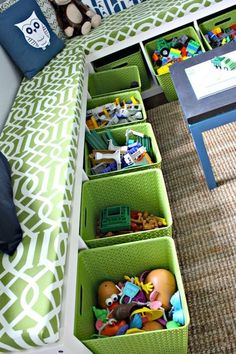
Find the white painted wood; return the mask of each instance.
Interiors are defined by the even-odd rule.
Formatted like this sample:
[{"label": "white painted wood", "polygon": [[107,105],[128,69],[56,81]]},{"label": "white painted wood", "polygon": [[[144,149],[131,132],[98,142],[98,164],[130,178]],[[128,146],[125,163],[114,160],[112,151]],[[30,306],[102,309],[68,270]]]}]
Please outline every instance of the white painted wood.
[{"label": "white painted wood", "polygon": [[140,47],[142,52],[145,59],[145,61],[149,70],[150,76],[151,74],[152,81],[154,86],[159,86],[157,82],[156,78],[153,72],[153,66],[147,53],[144,46],[143,42],[140,42]]},{"label": "white painted wood", "polygon": [[89,179],[85,171],[84,170],[83,168],[82,173],[82,181],[85,182],[83,181],[88,181]]}]

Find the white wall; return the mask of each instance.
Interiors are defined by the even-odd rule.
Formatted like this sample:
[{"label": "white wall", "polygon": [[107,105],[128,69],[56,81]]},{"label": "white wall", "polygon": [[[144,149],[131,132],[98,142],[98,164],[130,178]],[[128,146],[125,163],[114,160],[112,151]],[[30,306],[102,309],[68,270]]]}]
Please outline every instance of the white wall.
[{"label": "white wall", "polygon": [[16,94],[22,78],[22,76],[19,71],[15,66],[7,55],[2,47],[0,45],[0,133],[8,116],[8,115]]}]

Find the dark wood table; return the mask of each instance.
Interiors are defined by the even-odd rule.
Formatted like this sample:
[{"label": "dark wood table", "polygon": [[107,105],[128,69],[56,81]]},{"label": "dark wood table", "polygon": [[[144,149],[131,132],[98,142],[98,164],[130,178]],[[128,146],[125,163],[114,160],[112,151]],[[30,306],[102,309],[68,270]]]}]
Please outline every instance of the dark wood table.
[{"label": "dark wood table", "polygon": [[209,189],[213,189],[217,186],[212,169],[211,165],[205,146],[202,134],[204,132],[229,123],[236,121],[236,87],[199,99],[197,99],[189,80],[186,74],[185,69],[212,59],[216,56],[222,56],[232,51],[236,50],[236,42],[232,42],[223,46],[204,53],[180,63],[175,64],[170,67],[170,71],[177,94],[184,114],[184,117],[191,133],[195,146]]}]

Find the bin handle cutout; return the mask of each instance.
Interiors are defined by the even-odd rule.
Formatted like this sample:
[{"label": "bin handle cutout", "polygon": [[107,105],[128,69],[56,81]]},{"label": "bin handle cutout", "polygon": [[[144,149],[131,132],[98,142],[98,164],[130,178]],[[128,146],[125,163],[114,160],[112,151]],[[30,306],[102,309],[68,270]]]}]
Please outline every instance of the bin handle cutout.
[{"label": "bin handle cutout", "polygon": [[226,22],[230,21],[231,19],[231,17],[228,17],[228,18],[221,20],[220,21],[215,23],[215,26],[217,26]]},{"label": "bin handle cutout", "polygon": [[83,310],[82,312],[83,306],[83,289],[81,284],[80,289],[80,305],[79,312],[81,317],[82,315],[82,314]]},{"label": "bin handle cutout", "polygon": [[128,66],[128,63],[122,63],[122,64],[112,67],[112,69],[122,68],[123,67]]},{"label": "bin handle cutout", "polygon": [[87,208],[85,208],[84,211],[84,225],[86,229],[87,221]]}]

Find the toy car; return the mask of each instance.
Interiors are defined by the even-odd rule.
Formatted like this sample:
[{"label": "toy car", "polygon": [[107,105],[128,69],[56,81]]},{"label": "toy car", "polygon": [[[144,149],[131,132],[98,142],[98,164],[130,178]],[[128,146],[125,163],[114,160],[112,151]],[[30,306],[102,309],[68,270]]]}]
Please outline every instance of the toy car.
[{"label": "toy car", "polygon": [[235,62],[229,58],[217,56],[218,57],[214,57],[211,61],[212,64],[217,68],[228,70],[235,70],[236,68],[236,62]]}]

